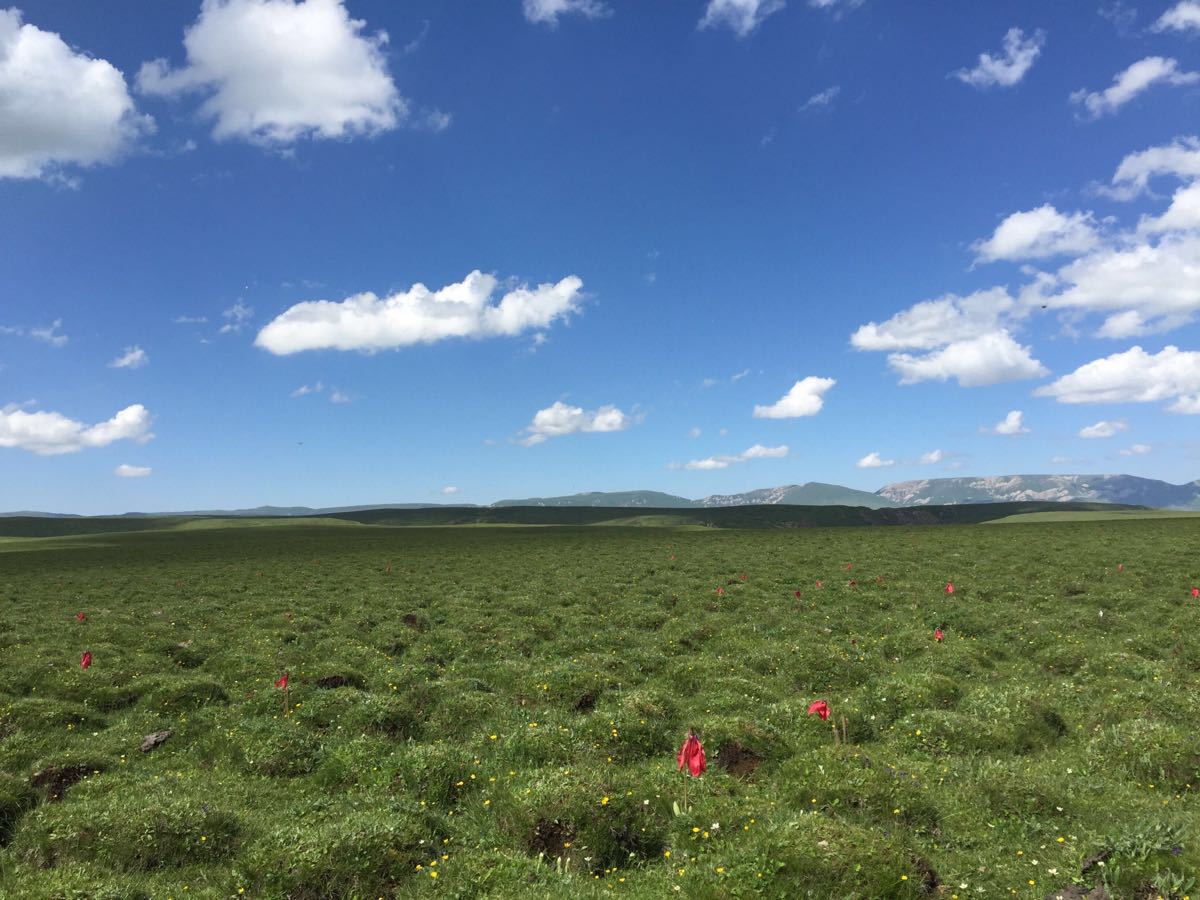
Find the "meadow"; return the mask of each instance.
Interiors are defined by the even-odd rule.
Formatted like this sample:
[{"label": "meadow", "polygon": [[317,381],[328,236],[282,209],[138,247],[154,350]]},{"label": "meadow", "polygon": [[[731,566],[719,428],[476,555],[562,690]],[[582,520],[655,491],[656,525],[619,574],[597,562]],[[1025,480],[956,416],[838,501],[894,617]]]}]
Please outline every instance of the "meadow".
[{"label": "meadow", "polygon": [[[732,897],[915,898],[1076,897],[1102,885],[1113,898],[1200,897],[1200,640],[1197,636],[1200,518],[1135,518],[1107,521],[762,530],[682,527],[407,527],[310,521],[260,527],[186,523],[156,530],[0,541],[0,896],[17,898]],[[694,780],[677,772],[675,754],[691,726],[707,750],[708,772]],[[833,711],[827,723],[807,712],[819,698]],[[142,753],[143,738],[166,730],[170,737]]]}]

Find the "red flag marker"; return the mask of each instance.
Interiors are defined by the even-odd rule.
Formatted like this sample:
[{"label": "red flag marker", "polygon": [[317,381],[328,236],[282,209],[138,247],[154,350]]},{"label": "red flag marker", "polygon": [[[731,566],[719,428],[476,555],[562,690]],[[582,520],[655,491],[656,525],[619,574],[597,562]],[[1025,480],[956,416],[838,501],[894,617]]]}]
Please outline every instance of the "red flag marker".
[{"label": "red flag marker", "polygon": [[694,730],[690,729],[688,734],[677,755],[678,770],[682,771],[686,767],[689,774],[693,777],[697,777],[706,771],[706,760],[703,748]]},{"label": "red flag marker", "polygon": [[82,622],[86,620],[86,614],[81,611],[75,615],[75,619],[79,622]]},{"label": "red flag marker", "polygon": [[89,650],[82,653],[80,661],[80,668],[86,670],[92,665],[92,654]]},{"label": "red flag marker", "polygon": [[955,593],[955,589],[952,582],[948,582],[945,587],[945,594],[951,595]]},{"label": "red flag marker", "polygon": [[282,676],[275,681],[275,687],[282,690],[286,690],[288,688],[289,678],[289,674],[285,671]]},{"label": "red flag marker", "polygon": [[724,596],[725,592],[725,588],[720,586],[716,588],[716,594],[719,596]]},{"label": "red flag marker", "polygon": [[851,571],[853,568],[853,564],[851,563],[847,563],[845,567],[846,571]]},{"label": "red flag marker", "polygon": [[939,643],[943,642],[944,636],[943,632],[940,628],[936,628],[934,634],[935,641]]},{"label": "red flag marker", "polygon": [[817,715],[823,721],[828,719],[830,712],[830,708],[827,702],[823,700],[817,700],[810,704],[808,711],[808,715]]},{"label": "red flag marker", "polygon": [[1193,599],[1200,598],[1200,588],[1194,587],[1191,590],[1191,596]]},{"label": "red flag marker", "polygon": [[820,590],[823,586],[823,583],[820,579],[815,582],[815,587]]},{"label": "red flag marker", "polygon": [[800,590],[796,590],[794,593],[794,597],[797,599],[801,599],[802,598],[802,594]]},{"label": "red flag marker", "polygon": [[748,580],[748,574],[744,572],[740,574],[739,579],[742,582],[747,582]]}]

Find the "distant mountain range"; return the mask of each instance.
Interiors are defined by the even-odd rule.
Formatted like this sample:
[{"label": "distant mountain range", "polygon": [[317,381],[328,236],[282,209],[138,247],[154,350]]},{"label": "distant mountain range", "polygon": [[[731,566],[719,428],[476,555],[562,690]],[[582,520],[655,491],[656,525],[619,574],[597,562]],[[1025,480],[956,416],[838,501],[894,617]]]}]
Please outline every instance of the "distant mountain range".
[{"label": "distant mountain range", "polygon": [[[695,500],[654,491],[596,492],[563,496],[500,500],[489,507],[583,507],[669,509],[691,509],[769,505],[866,507],[871,509],[1011,502],[1094,502],[1200,511],[1200,481],[1177,485],[1158,480],[1126,475],[1010,475],[990,477],[939,478],[890,484],[873,493],[817,482],[760,489],[738,494],[714,495]],[[147,513],[127,512],[126,517],[157,516],[310,516],[383,509],[476,508],[474,504],[406,503],[317,508],[264,506],[250,509]],[[0,516],[63,517],[70,514],[23,511],[0,514]]]}]

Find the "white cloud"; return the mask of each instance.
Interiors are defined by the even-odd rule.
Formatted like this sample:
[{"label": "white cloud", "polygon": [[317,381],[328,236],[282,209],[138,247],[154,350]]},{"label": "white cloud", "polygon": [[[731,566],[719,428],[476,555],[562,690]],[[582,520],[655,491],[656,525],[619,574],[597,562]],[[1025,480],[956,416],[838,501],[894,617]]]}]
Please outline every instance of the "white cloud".
[{"label": "white cloud", "polygon": [[[768,16],[784,8],[785,4],[784,0],[709,0],[705,14],[699,24],[699,28],[710,28],[723,25],[728,27],[740,37],[745,38],[755,31]],[[821,5],[831,5],[827,3]]]},{"label": "white cloud", "polygon": [[314,393],[320,393],[325,389],[322,381],[318,381],[312,385],[305,384],[292,391],[290,396],[295,398],[305,396]]},{"label": "white cloud", "polygon": [[134,466],[126,464],[121,464],[116,467],[113,474],[123,478],[136,478],[147,477],[152,473],[152,469],[149,467]]},{"label": "white cloud", "polygon": [[349,394],[335,387],[331,389],[329,399],[332,404],[348,404],[354,401],[355,398]]},{"label": "white cloud", "polygon": [[1175,400],[1167,409],[1172,412],[1191,414],[1200,413],[1200,352],[1184,352],[1173,346],[1167,346],[1157,354],[1148,354],[1138,345],[1128,350],[1086,363],[1073,372],[1037,389],[1035,395],[1052,397],[1062,403],[1075,404],[1100,403],[1146,403]]},{"label": "white cloud", "polygon": [[20,10],[14,8],[0,9],[0,178],[29,179],[60,176],[62,166],[88,166],[116,161],[143,134],[153,129],[153,119],[137,113],[121,72],[105,60],[92,58],[71,48],[59,35],[22,22]]},{"label": "white cloud", "polygon": [[0,409],[0,447],[23,449],[39,455],[55,455],[76,452],[83,449],[106,446],[119,440],[133,440],[142,444],[154,437],[149,431],[152,416],[144,406],[137,404],[124,408],[107,421],[90,426],[55,412],[34,411],[29,412],[14,403]]},{"label": "white cloud", "polygon": [[835,85],[811,96],[799,107],[799,111],[803,112],[816,108],[826,108],[832,106],[840,94],[841,90],[840,86]]},{"label": "white cloud", "polygon": [[888,356],[888,365],[900,375],[900,384],[905,385],[933,380],[946,381],[954,378],[961,387],[983,386],[1038,377],[1048,374],[1048,369],[1032,356],[1032,348],[1018,344],[1005,329],[973,338],[955,342],[920,356],[904,353],[893,353]]},{"label": "white cloud", "polygon": [[861,468],[870,468],[889,467],[895,465],[895,460],[883,459],[878,452],[872,452],[857,461],[856,467]]},{"label": "white cloud", "polygon": [[700,427],[694,427],[689,430],[688,434],[689,438],[696,439],[700,437],[702,433]]},{"label": "white cloud", "polygon": [[1068,308],[1108,314],[1098,333],[1100,337],[1123,338],[1172,329],[1188,322],[1200,307],[1200,280],[1195,276],[1200,269],[1200,232],[1174,232],[1163,236],[1157,242],[1128,240],[1122,244],[1102,247],[1065,265],[1053,276],[1034,286],[1029,293],[1030,303],[1039,302],[1051,308]]},{"label": "white cloud", "polygon": [[1182,0],[1164,13],[1151,29],[1155,31],[1175,30],[1177,31],[1200,30],[1200,3],[1195,0]]},{"label": "white cloud", "polygon": [[1157,176],[1173,176],[1184,179],[1200,177],[1200,139],[1192,135],[1175,139],[1171,144],[1156,146],[1126,156],[1119,165],[1112,179],[1112,187],[1104,192],[1119,199],[1130,199],[1147,189],[1150,178]]},{"label": "white cloud", "polygon": [[748,368],[732,375],[730,379],[731,383],[736,383],[748,376],[752,370]]},{"label": "white cloud", "polygon": [[1080,212],[1069,214],[1060,213],[1053,205],[1047,204],[1035,209],[1011,214],[999,225],[989,239],[975,242],[971,247],[977,254],[977,261],[983,262],[1037,259],[1061,255],[1074,256],[1091,250],[1099,242],[1092,214]]},{"label": "white cloud", "polygon": [[1109,438],[1128,429],[1128,424],[1123,420],[1116,420],[1112,421],[1102,420],[1093,425],[1082,428],[1077,435],[1081,438],[1090,439],[1098,439]]},{"label": "white cloud", "polygon": [[1029,433],[1029,429],[1023,425],[1023,411],[1013,410],[1008,413],[1004,419],[990,428],[980,429],[986,433],[1005,436],[1014,436]]},{"label": "white cloud", "polygon": [[919,462],[922,465],[932,465],[941,462],[945,457],[944,451],[936,449],[921,455]]},{"label": "white cloud", "polygon": [[200,108],[203,116],[214,121],[213,136],[217,139],[239,138],[262,144],[289,144],[306,137],[327,139],[369,135],[393,129],[407,116],[408,108],[388,73],[384,51],[387,33],[364,34],[365,21],[352,19],[340,0],[204,0],[198,19],[184,32],[187,65],[173,70],[163,58],[144,64],[137,77],[138,89],[147,94],[171,97],[195,90],[207,94]]},{"label": "white cloud", "polygon": [[577,14],[589,19],[601,18],[611,14],[611,9],[604,3],[597,0],[523,0],[523,12],[526,19],[533,23],[543,23],[552,27],[557,26],[559,15]]},{"label": "white cloud", "polygon": [[573,274],[555,284],[545,283],[531,289],[524,284],[507,291],[496,303],[492,299],[498,285],[497,277],[474,271],[462,281],[432,292],[419,282],[407,290],[382,298],[369,291],[341,301],[307,301],[292,306],[266,325],[258,334],[254,344],[279,356],[314,349],[356,350],[370,352],[454,338],[479,338],[517,335],[525,331],[542,329],[580,309],[582,302],[582,281]]},{"label": "white cloud", "polygon": [[1005,289],[994,288],[962,297],[951,293],[939,299],[920,302],[880,324],[872,322],[862,326],[851,336],[851,344],[857,349],[874,351],[911,349],[928,350],[955,342],[980,337],[996,331],[1005,317],[1016,310],[1016,303]]},{"label": "white cloud", "polygon": [[1154,234],[1175,231],[1185,231],[1200,228],[1200,180],[1178,189],[1174,194],[1170,206],[1162,215],[1155,217],[1143,217],[1138,226],[1139,234]]},{"label": "white cloud", "polygon": [[809,6],[821,9],[832,10],[838,10],[844,8],[854,8],[860,6],[865,0],[808,0]]},{"label": "white cloud", "polygon": [[454,495],[459,493],[459,489],[457,486],[447,485],[442,488],[441,491],[442,494],[448,496]]},{"label": "white cloud", "polygon": [[1176,59],[1152,56],[1136,62],[1115,76],[1110,87],[1101,92],[1092,92],[1082,89],[1071,94],[1070,101],[1081,105],[1092,119],[1110,113],[1114,113],[1127,103],[1157,83],[1177,86],[1193,84],[1200,80],[1200,73],[1181,71]]},{"label": "white cloud", "polygon": [[126,347],[123,354],[111,361],[108,365],[112,368],[127,368],[134,369],[142,367],[149,363],[149,356],[140,346],[136,346]]},{"label": "white cloud", "polygon": [[1153,450],[1150,445],[1138,443],[1128,448],[1120,450],[1119,453],[1122,456],[1127,456],[1144,455],[1149,453]]},{"label": "white cloud", "polygon": [[825,393],[837,383],[835,379],[809,376],[796,382],[782,398],[773,404],[755,406],[753,412],[755,418],[792,418],[816,415],[823,406]]},{"label": "white cloud", "polygon": [[789,452],[789,447],[785,445],[770,447],[757,444],[736,455],[723,455],[710,457],[703,459],[690,461],[682,465],[672,464],[669,468],[682,468],[686,470],[697,471],[719,470],[727,468],[731,465],[745,462],[756,459],[779,458],[785,458]]},{"label": "white cloud", "polygon": [[1010,87],[1018,84],[1032,67],[1040,54],[1045,43],[1045,32],[1039,29],[1027,38],[1021,28],[1009,28],[1003,39],[1003,53],[995,56],[989,53],[981,53],[974,69],[964,69],[953,72],[954,76],[965,83],[978,88],[986,88],[995,86]]},{"label": "white cloud", "polygon": [[69,341],[69,337],[58,330],[62,327],[62,319],[56,319],[48,326],[40,328],[33,328],[29,330],[29,336],[57,348],[65,346]]},{"label": "white cloud", "polygon": [[240,333],[253,316],[254,310],[239,299],[233,306],[223,311],[222,316],[226,321],[219,330],[220,334],[235,333]]},{"label": "white cloud", "polygon": [[633,418],[611,404],[592,411],[557,401],[549,407],[538,411],[530,424],[522,431],[526,436],[519,441],[525,446],[534,446],[550,438],[579,433],[598,433],[622,431],[634,424]]},{"label": "white cloud", "polygon": [[207,323],[208,320],[206,316],[192,316],[182,315],[176,317],[171,320],[173,324],[202,324]]}]

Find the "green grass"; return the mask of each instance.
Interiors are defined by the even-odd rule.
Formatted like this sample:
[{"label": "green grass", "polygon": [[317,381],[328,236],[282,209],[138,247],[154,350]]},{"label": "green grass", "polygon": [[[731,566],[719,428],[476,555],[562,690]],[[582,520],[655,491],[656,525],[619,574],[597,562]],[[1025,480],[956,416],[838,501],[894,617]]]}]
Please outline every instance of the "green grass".
[{"label": "green grass", "polygon": [[[180,529],[18,541],[24,552],[0,553],[0,897],[588,897],[1041,898],[1072,882],[1107,882],[1114,897],[1195,895],[1200,861],[1200,644],[1196,642],[1199,521],[1186,518],[1029,525],[746,530],[642,527],[396,528],[294,523],[286,527]],[[674,754],[689,727],[698,728],[709,755],[709,773],[689,783],[675,771]],[[827,699],[849,740],[836,746],[831,728],[805,713],[816,698]],[[286,668],[293,678],[288,716],[273,682]],[[174,732],[158,749],[140,754],[141,738],[164,728]],[[89,671],[77,666],[82,650],[94,653]],[[1104,866],[1081,867],[1094,854],[1107,854]]]},{"label": "green grass", "polygon": [[1062,511],[1046,511],[1013,515],[992,520],[987,524],[994,524],[1066,522],[1085,522],[1144,519],[1200,518],[1200,511],[1171,510],[1161,509],[1116,509],[1101,509]]}]

